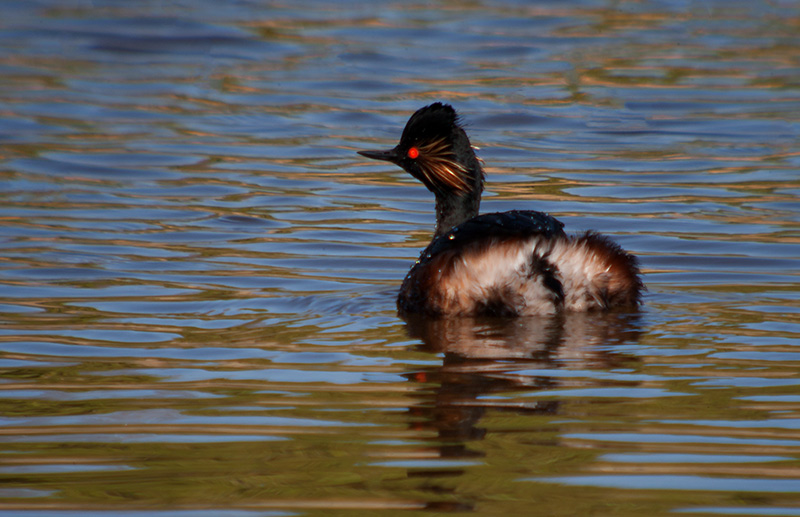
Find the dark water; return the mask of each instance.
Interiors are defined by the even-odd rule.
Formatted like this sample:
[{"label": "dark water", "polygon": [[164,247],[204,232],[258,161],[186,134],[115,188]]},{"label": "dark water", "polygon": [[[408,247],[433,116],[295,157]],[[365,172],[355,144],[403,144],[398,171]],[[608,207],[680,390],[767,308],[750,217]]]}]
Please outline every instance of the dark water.
[{"label": "dark water", "polygon": [[[790,1],[501,2],[141,2],[40,0],[0,3],[0,512],[6,515],[204,516],[476,514],[481,515],[800,515],[800,6]],[[392,145],[411,111],[433,100],[450,101],[461,111],[490,174],[483,211],[529,208],[553,212],[573,231],[599,229],[641,257],[649,291],[642,314],[500,321],[400,321],[394,310],[394,292],[432,230],[432,195],[397,168],[360,158],[354,151]]]}]

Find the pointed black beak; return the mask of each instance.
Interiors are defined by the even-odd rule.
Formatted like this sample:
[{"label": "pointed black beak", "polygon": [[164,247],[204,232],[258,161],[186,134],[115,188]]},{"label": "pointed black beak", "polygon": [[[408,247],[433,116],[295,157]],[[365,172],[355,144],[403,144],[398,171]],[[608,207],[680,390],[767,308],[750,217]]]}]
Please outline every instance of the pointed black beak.
[{"label": "pointed black beak", "polygon": [[358,154],[368,158],[379,160],[388,161],[393,163],[397,163],[399,159],[399,156],[395,148],[390,150],[378,151],[358,151]]}]

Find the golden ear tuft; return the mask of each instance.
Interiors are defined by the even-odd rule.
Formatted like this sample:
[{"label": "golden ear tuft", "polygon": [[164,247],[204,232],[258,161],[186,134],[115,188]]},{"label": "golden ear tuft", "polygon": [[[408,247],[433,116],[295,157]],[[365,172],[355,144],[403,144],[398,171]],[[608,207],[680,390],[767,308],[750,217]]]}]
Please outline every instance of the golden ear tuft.
[{"label": "golden ear tuft", "polygon": [[443,137],[412,149],[418,149],[418,162],[423,173],[431,183],[443,185],[448,188],[462,192],[466,192],[470,190],[467,178],[467,169],[457,161],[446,139]]}]

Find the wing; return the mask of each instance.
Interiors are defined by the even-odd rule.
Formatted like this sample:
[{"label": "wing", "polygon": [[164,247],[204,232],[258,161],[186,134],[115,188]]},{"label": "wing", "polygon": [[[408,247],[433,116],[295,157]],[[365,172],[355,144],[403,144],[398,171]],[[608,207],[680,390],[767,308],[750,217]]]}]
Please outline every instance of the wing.
[{"label": "wing", "polygon": [[608,238],[592,233],[571,237],[564,235],[562,223],[547,214],[531,211],[513,211],[479,216],[459,225],[435,240],[426,248],[403,282],[398,298],[398,307],[402,313],[426,313],[430,315],[548,315],[563,309],[574,311],[601,310],[623,306],[634,307],[638,304],[643,288],[636,259]]}]

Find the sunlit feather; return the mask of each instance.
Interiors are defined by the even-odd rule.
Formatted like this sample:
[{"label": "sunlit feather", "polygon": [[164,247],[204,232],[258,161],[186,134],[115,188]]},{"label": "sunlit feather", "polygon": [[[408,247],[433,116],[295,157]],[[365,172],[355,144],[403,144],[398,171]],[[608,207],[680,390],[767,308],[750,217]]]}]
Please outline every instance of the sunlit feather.
[{"label": "sunlit feather", "polygon": [[432,184],[442,184],[449,188],[464,192],[469,191],[469,184],[467,180],[467,168],[458,162],[446,139],[443,137],[418,146],[420,153],[418,162],[422,172]]}]

